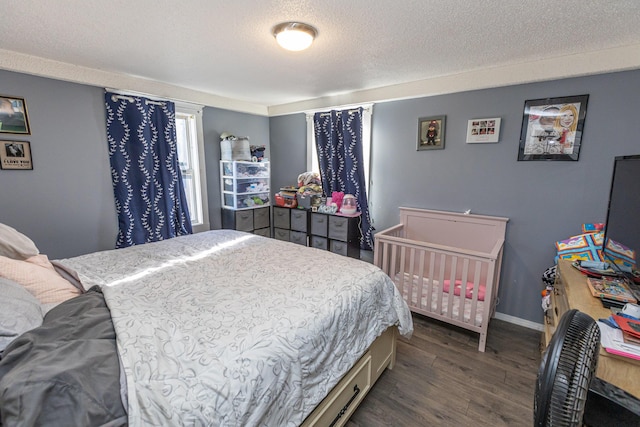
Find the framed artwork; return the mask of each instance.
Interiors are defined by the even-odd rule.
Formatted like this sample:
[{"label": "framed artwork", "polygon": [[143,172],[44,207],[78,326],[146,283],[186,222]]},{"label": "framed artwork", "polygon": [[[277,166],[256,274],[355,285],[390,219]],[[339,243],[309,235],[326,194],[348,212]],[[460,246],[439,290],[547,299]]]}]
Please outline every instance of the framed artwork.
[{"label": "framed artwork", "polygon": [[31,152],[30,147],[30,143],[26,141],[0,141],[0,169],[15,170],[32,170],[33,168]]},{"label": "framed artwork", "polygon": [[467,135],[466,142],[469,143],[495,143],[499,141],[501,118],[485,118],[483,119],[474,119],[468,121]]},{"label": "framed artwork", "polygon": [[525,101],[519,149],[518,160],[545,160],[578,161],[584,125],[587,109],[588,95],[562,97],[531,100]]},{"label": "framed artwork", "polygon": [[427,117],[419,118],[418,123],[418,134],[417,149],[418,151],[425,150],[429,150],[444,149],[445,139],[445,116],[436,116],[432,117]]},{"label": "framed artwork", "polygon": [[31,135],[26,104],[25,98],[12,97],[0,95],[0,133],[20,134]]}]

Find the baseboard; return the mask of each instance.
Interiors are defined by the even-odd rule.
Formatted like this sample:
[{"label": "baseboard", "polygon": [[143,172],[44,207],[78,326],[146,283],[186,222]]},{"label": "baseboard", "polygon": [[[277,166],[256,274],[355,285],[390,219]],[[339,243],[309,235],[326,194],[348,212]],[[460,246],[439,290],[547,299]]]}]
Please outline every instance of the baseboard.
[{"label": "baseboard", "polygon": [[514,324],[542,332],[544,329],[544,325],[523,319],[497,312],[496,311],[494,318],[510,323]]}]

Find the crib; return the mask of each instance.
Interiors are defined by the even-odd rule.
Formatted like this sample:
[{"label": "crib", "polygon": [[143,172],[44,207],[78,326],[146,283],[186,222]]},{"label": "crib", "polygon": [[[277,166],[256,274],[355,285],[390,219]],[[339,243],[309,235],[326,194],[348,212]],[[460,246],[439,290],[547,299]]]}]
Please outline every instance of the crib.
[{"label": "crib", "polygon": [[442,321],[476,332],[480,334],[478,351],[485,352],[488,326],[496,308],[507,218],[400,207],[400,224],[374,234],[374,263],[384,271],[394,282],[412,311]]}]

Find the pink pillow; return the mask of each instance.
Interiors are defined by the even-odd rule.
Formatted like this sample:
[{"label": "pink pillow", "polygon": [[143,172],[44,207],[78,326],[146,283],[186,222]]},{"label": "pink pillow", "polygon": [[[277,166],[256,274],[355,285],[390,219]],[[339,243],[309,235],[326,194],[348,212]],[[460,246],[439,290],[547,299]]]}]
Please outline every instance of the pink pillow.
[{"label": "pink pillow", "polygon": [[27,258],[23,261],[0,256],[0,276],[18,283],[24,287],[39,300],[41,304],[59,303],[81,294],[80,290],[75,287],[56,272],[46,255],[41,254]]},{"label": "pink pillow", "polygon": [[[466,287],[465,298],[472,299],[474,284],[473,282],[467,282]],[[478,301],[484,301],[486,289],[485,285],[481,284],[480,283],[478,291]],[[454,287],[454,295],[459,297],[462,284],[462,280],[456,280]],[[443,283],[444,292],[448,293],[450,286],[450,280],[446,279]]]}]

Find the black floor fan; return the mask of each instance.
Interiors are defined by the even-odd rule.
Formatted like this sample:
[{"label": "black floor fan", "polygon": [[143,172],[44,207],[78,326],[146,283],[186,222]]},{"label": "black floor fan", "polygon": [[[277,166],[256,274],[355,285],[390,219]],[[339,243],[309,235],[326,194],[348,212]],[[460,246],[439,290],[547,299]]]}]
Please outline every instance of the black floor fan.
[{"label": "black floor fan", "polygon": [[596,322],[586,314],[574,309],[568,311],[563,315],[547,349],[543,355],[537,378],[534,405],[534,426],[633,426],[640,427],[640,400],[612,385],[595,377],[600,344],[600,331]]}]

